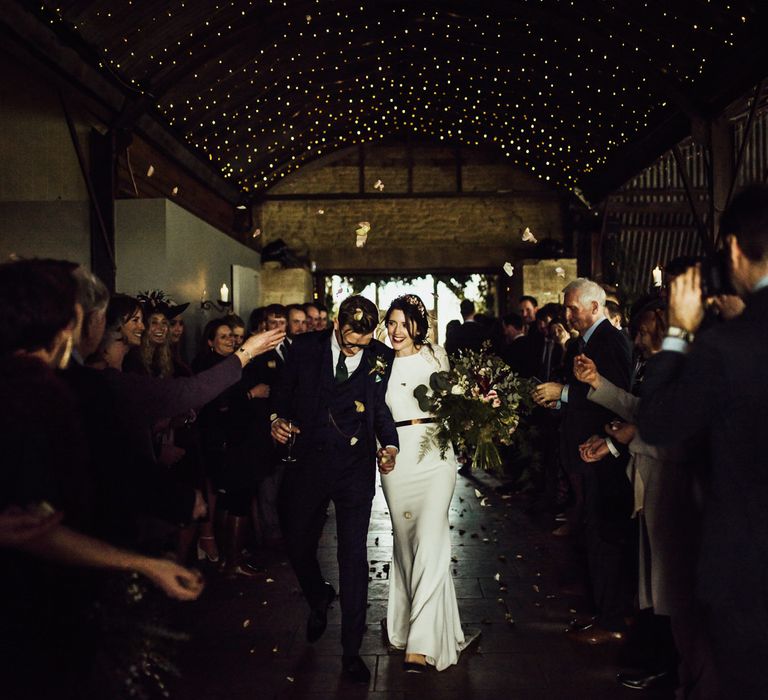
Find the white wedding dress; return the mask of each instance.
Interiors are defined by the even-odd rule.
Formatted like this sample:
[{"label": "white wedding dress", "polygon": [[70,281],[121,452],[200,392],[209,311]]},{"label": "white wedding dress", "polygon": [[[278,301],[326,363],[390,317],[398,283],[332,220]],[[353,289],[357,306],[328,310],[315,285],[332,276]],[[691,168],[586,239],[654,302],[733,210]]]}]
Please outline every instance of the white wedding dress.
[{"label": "white wedding dress", "polygon": [[[450,567],[451,552],[448,513],[456,482],[457,463],[450,447],[443,460],[438,449],[432,447],[419,462],[422,439],[433,424],[417,424],[397,428],[400,446],[395,469],[380,478],[393,526],[394,540],[387,613],[387,633],[391,644],[409,653],[424,654],[428,662],[439,671],[457,663],[459,653],[465,644]],[[449,368],[447,354],[440,346],[424,347],[416,355],[394,358],[386,399],[395,421],[429,417],[418,406],[412,392],[420,383],[428,386],[431,373]]]}]

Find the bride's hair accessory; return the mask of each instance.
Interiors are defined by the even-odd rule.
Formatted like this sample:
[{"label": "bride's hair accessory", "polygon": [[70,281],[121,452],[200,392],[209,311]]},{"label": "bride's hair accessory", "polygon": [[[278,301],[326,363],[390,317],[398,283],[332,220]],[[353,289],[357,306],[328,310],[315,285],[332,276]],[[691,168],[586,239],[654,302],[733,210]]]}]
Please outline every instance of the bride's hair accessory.
[{"label": "bride's hair accessory", "polygon": [[425,307],[422,301],[418,296],[412,294],[408,294],[401,297],[404,301],[411,305],[416,307],[422,316],[427,317],[427,312]]}]

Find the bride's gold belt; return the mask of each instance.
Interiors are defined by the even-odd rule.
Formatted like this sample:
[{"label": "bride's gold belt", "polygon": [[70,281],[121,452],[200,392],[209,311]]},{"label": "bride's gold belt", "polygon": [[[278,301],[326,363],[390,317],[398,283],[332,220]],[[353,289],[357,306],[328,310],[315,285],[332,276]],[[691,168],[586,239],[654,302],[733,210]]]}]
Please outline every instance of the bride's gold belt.
[{"label": "bride's gold belt", "polygon": [[433,417],[427,418],[418,418],[407,420],[399,421],[395,422],[395,427],[402,427],[412,425],[417,425],[424,424],[433,423],[437,422],[437,419]]}]

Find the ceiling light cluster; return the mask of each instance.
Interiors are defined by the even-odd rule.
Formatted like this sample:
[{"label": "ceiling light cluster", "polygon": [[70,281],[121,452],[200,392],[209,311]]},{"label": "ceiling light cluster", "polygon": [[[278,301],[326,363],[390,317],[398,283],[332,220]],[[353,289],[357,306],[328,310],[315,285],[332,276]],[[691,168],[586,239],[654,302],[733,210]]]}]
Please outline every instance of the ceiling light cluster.
[{"label": "ceiling light cluster", "polygon": [[752,31],[753,4],[746,0],[693,0],[682,6],[648,0],[629,3],[618,0],[487,0],[431,2],[240,0],[211,4],[180,0],[145,5],[129,0],[93,3],[46,3],[53,20],[64,21],[101,52],[101,60],[127,84],[157,96],[156,108],[187,143],[246,191],[263,191],[309,161],[348,146],[399,137],[472,146],[493,145],[513,163],[531,171],[538,178],[573,191],[583,175],[600,169],[618,148],[648,131],[673,111],[675,91],[692,92],[708,77],[708,70]]}]

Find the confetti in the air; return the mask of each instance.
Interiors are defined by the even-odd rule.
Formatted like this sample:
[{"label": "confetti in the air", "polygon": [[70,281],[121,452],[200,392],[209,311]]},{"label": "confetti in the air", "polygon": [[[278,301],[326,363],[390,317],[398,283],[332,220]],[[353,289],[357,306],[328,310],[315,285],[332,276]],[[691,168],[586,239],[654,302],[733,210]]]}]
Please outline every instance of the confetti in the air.
[{"label": "confetti in the air", "polygon": [[245,619],[242,624],[243,628],[246,628],[250,625],[251,621],[250,619]]},{"label": "confetti in the air", "polygon": [[319,215],[323,215],[325,214],[325,210],[322,208],[321,208],[317,210],[317,214]]},{"label": "confetti in the air", "polygon": [[381,192],[384,188],[384,186],[383,182],[379,179],[375,182],[374,187],[374,189],[376,189]]},{"label": "confetti in the air", "polygon": [[510,277],[514,275],[514,266],[509,262],[505,262],[504,266],[503,267],[504,272]]},{"label": "confetti in the air", "polygon": [[262,229],[258,228],[253,232],[252,237],[255,238],[259,237],[261,234],[261,230]]},{"label": "confetti in the air", "polygon": [[357,444],[359,438],[353,437],[350,439],[350,445],[353,446]]},{"label": "confetti in the air", "polygon": [[178,186],[174,186],[172,190],[172,195],[176,196],[179,192],[179,188]]},{"label": "confetti in the air", "polygon": [[555,273],[556,273],[558,277],[565,278],[566,274],[564,268],[557,266],[559,267],[555,268]]},{"label": "confetti in the air", "polygon": [[535,236],[530,230],[527,226],[522,233],[522,241],[527,242],[536,243],[538,242]]},{"label": "confetti in the air", "polygon": [[147,170],[146,175],[148,177],[152,177],[155,171],[155,170],[154,166],[150,164]]},{"label": "confetti in the air", "polygon": [[356,230],[356,247],[361,248],[365,246],[367,239],[368,234],[370,230],[370,223],[366,221],[358,222],[358,227]]},{"label": "confetti in the air", "polygon": [[477,498],[483,498],[483,494],[478,489],[474,489],[474,492]]}]

